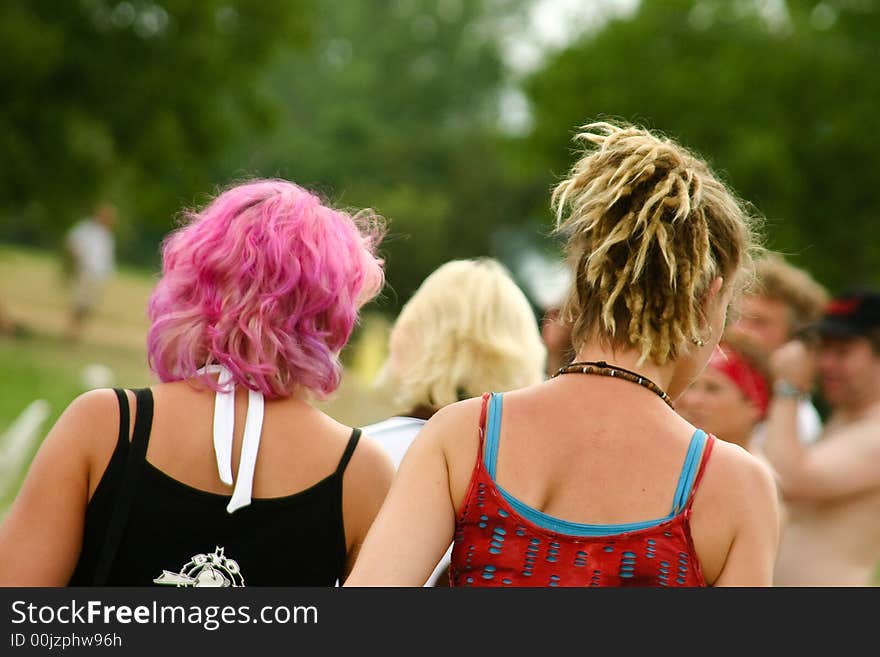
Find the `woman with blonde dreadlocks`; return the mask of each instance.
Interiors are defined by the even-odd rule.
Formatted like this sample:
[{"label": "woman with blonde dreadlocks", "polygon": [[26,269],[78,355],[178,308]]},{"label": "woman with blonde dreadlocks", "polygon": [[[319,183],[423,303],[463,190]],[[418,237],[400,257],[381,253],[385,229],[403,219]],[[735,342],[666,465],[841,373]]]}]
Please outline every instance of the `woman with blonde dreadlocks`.
[{"label": "woman with blonde dreadlocks", "polygon": [[779,514],[774,480],[758,460],[739,446],[719,440],[690,425],[673,410],[673,402],[705,366],[720,339],[728,305],[742,283],[756,248],[752,217],[704,161],[673,141],[638,127],[597,123],[584,126],[576,138],[587,146],[568,177],[556,186],[551,200],[557,213],[557,230],[565,235],[574,277],[564,312],[572,323],[576,360],[545,382],[502,394],[489,393],[444,407],[428,421],[409,450],[345,586],[419,586],[453,538],[450,579],[453,586],[770,586],[778,536]]}]

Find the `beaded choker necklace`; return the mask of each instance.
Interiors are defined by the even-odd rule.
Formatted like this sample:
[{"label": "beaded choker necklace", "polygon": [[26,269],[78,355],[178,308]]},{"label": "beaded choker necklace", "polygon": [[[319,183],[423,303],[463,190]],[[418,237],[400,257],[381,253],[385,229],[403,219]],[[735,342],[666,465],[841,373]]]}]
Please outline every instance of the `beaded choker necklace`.
[{"label": "beaded choker necklace", "polygon": [[559,369],[554,376],[571,373],[592,374],[618,378],[635,383],[650,390],[660,397],[673,409],[672,401],[665,391],[649,379],[639,374],[615,365],[611,365],[604,361],[582,361],[572,363]]}]

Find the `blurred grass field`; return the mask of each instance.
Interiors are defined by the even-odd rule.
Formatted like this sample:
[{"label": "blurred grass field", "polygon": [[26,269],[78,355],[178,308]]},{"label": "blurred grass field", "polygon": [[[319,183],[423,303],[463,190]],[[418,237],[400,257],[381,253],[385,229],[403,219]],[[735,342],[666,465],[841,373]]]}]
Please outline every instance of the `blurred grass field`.
[{"label": "blurred grass field", "polygon": [[[21,325],[24,334],[16,337],[0,336],[0,435],[4,432],[34,399],[46,399],[49,404],[49,415],[41,429],[41,439],[72,400],[91,386],[83,377],[85,367],[95,364],[107,367],[113,374],[111,385],[133,388],[157,382],[147,367],[145,341],[147,328],[146,303],[157,276],[153,272],[122,268],[110,282],[93,317],[86,325],[80,341],[71,344],[65,337],[68,301],[61,273],[61,266],[55,254],[0,244],[0,301],[12,320]],[[378,315],[367,315],[354,336],[350,347],[342,356],[347,365],[342,385],[333,397],[320,405],[327,412],[344,423],[361,425],[380,420],[394,412],[390,402],[368,385],[384,356],[387,323]],[[2,488],[13,492],[0,496],[0,518],[12,501],[39,443],[38,439],[31,453],[27,454],[16,482]]]}]

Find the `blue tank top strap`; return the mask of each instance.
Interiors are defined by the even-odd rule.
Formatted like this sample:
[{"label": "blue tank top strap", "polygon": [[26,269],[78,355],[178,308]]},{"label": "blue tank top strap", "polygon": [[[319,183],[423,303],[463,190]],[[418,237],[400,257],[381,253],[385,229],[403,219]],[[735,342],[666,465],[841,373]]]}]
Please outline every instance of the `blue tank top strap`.
[{"label": "blue tank top strap", "polygon": [[484,447],[484,464],[491,478],[495,480],[496,474],[497,458],[500,439],[500,429],[503,400],[503,393],[497,393],[493,392],[490,397],[488,413],[486,423],[486,437]]},{"label": "blue tank top strap", "polygon": [[690,496],[691,490],[700,465],[708,434],[698,428],[692,436],[675,492],[671,515],[673,516],[681,512],[685,507]]},{"label": "blue tank top strap", "polygon": [[696,430],[691,439],[675,492],[672,511],[667,517],[653,520],[607,525],[577,523],[551,516],[529,506],[516,498],[498,484],[496,479],[497,459],[500,441],[500,431],[503,402],[503,393],[491,393],[487,413],[483,459],[487,471],[500,493],[517,513],[537,525],[556,532],[582,536],[609,536],[619,533],[637,530],[654,526],[675,516],[685,508],[701,463],[707,436],[703,430]]}]

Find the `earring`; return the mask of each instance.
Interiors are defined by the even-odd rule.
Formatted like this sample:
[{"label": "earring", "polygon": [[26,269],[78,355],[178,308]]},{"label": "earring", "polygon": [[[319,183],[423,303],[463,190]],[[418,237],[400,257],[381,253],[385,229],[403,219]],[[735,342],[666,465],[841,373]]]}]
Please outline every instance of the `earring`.
[{"label": "earring", "polygon": [[[706,345],[706,341],[699,337],[692,337],[691,340],[698,348],[702,348]],[[710,325],[709,329],[709,333],[707,337],[711,337],[712,333],[712,329]]]}]

